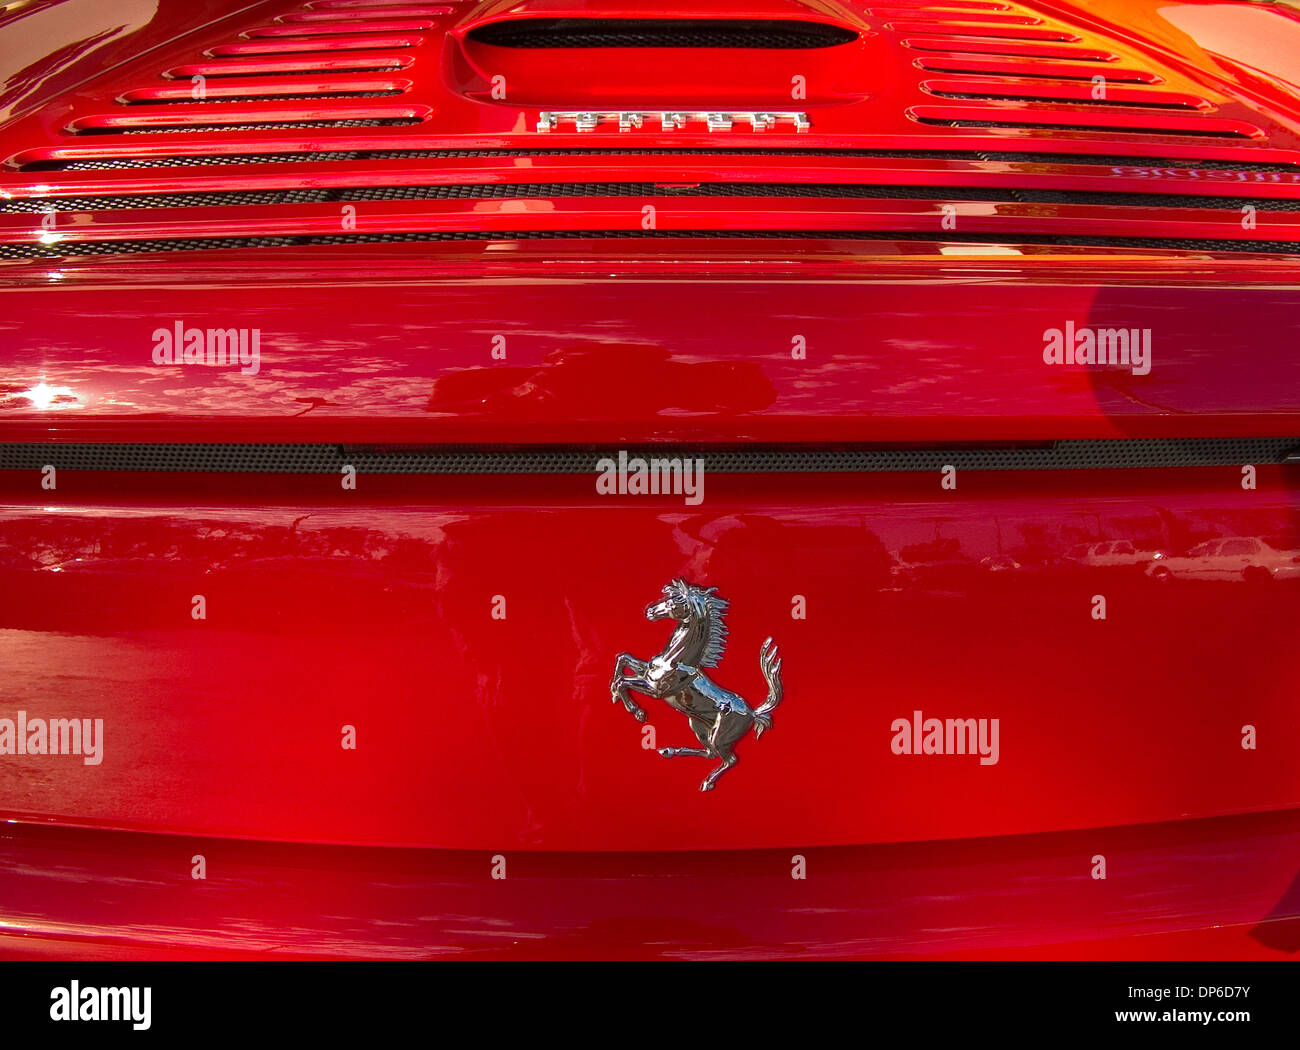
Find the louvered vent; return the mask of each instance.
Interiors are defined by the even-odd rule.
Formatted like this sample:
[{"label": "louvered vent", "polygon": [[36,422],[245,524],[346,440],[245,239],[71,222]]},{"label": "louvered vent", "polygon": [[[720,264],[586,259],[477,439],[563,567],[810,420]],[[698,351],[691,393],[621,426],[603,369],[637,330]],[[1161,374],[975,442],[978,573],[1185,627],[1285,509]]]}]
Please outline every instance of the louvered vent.
[{"label": "louvered vent", "polygon": [[881,20],[883,30],[917,55],[915,67],[937,77],[921,77],[920,88],[938,101],[909,107],[909,116],[924,126],[1086,132],[1110,135],[1179,136],[1246,140],[1264,137],[1261,129],[1250,122],[1213,116],[1217,107],[1203,96],[1166,88],[1155,72],[1125,65],[1123,55],[1072,27],[1013,3],[910,3],[905,0],[892,0],[885,4],[866,4],[866,14]]},{"label": "louvered vent", "polygon": [[[263,4],[106,76],[59,105],[57,123],[39,112],[5,127],[10,148],[0,180],[0,260],[236,248],[291,248],[478,240],[710,237],[876,240],[904,253],[935,253],[937,244],[1010,246],[1025,253],[1055,249],[1289,253],[1300,249],[1300,155],[1293,132],[1137,48],[1008,0],[864,0],[841,27],[812,4],[809,19],[636,19],[531,17],[554,4],[520,0],[508,10],[458,0],[444,4],[375,0]],[[806,134],[754,121],[695,121],[670,132],[658,122],[563,121],[545,136],[534,132],[540,111],[519,99],[531,76],[542,92],[557,78],[550,48],[587,48],[569,64],[586,71],[599,58],[618,74],[595,82],[602,93],[652,67],[640,90],[667,91],[660,46],[680,47],[688,65],[736,71],[788,93],[785,62],[813,71]],[[513,62],[504,98],[489,93],[482,53]]]},{"label": "louvered vent", "polygon": [[246,29],[235,38],[206,48],[199,60],[163,69],[156,82],[125,90],[114,99],[123,110],[76,118],[65,129],[78,136],[324,128],[416,126],[428,117],[428,107],[401,103],[412,82],[401,74],[413,64],[416,50],[427,45],[428,35],[454,10],[450,6],[354,0],[323,0]]}]

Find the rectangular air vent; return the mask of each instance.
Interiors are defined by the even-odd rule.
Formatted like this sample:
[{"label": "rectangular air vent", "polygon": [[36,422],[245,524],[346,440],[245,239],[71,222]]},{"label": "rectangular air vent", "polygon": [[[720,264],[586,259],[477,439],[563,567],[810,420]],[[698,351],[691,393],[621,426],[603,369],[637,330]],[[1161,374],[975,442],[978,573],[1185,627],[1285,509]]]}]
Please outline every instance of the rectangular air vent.
[{"label": "rectangular air vent", "polygon": [[475,27],[467,38],[476,43],[500,47],[526,49],[591,48],[686,48],[808,50],[844,45],[858,38],[858,33],[842,27],[814,21],[785,19],[615,18],[532,18],[497,21]]}]

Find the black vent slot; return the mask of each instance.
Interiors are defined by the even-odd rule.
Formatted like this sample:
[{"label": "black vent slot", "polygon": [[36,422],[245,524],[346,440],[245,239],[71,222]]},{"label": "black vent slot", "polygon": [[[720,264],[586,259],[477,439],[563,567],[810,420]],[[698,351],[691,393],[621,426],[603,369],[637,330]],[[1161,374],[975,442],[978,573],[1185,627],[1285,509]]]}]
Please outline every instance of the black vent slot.
[{"label": "black vent slot", "polygon": [[730,182],[704,183],[677,186],[661,183],[566,183],[490,183],[249,190],[66,197],[36,196],[0,202],[0,213],[18,212],[33,213],[133,209],[285,205],[327,202],[477,199],[630,197],[637,198],[693,197],[956,200],[987,202],[1033,202],[1110,207],[1194,208],[1238,212],[1246,205],[1265,212],[1300,212],[1300,198],[1257,197],[1109,191],[1038,190],[1009,187],[957,187],[953,186]]},{"label": "black vent slot", "polygon": [[1250,241],[1241,239],[1078,236],[1064,235],[933,233],[901,231],[703,230],[643,230],[590,230],[407,232],[371,234],[276,235],[140,240],[71,241],[54,244],[35,243],[0,244],[0,260],[41,259],[181,251],[419,242],[479,242],[537,240],[588,240],[725,239],[790,240],[803,249],[810,242],[865,241],[1007,245],[1079,246],[1112,249],[1141,249],[1162,251],[1237,252],[1300,255],[1300,242]]},{"label": "black vent slot", "polygon": [[767,148],[740,146],[725,148],[594,148],[532,149],[487,148],[482,149],[306,150],[294,152],[237,154],[205,153],[134,157],[105,157],[80,160],[33,161],[20,165],[19,170],[29,172],[59,170],[113,170],[139,168],[199,167],[273,163],[312,163],[332,161],[382,161],[429,158],[523,157],[620,155],[631,156],[694,155],[700,156],[749,154],[767,156],[818,157],[824,156],[899,159],[988,161],[1038,164],[1180,168],[1288,174],[1300,171],[1300,164],[1243,160],[1211,160],[1198,157],[1164,157],[1078,153],[972,150],[931,150]]},{"label": "black vent slot", "polygon": [[[62,470],[306,474],[336,474],[345,463],[366,474],[592,474],[599,471],[598,460],[614,451],[555,447],[541,449],[467,446],[367,448],[317,444],[136,444],[32,442],[0,444],[0,470],[38,470],[50,463]],[[786,448],[674,448],[674,453],[703,458],[715,474],[931,472],[950,464],[964,470],[1033,470],[1173,468],[1284,462],[1299,438],[1268,438],[1067,440],[1038,445],[989,446],[973,445],[930,448],[871,446],[830,449]],[[663,448],[629,449],[631,455],[662,455]]]},{"label": "black vent slot", "polygon": [[477,43],[512,48],[683,48],[802,50],[825,48],[845,44],[857,38],[857,34],[844,28],[817,22],[793,20],[671,19],[560,18],[556,19],[523,19],[491,23],[471,30],[467,39]]}]

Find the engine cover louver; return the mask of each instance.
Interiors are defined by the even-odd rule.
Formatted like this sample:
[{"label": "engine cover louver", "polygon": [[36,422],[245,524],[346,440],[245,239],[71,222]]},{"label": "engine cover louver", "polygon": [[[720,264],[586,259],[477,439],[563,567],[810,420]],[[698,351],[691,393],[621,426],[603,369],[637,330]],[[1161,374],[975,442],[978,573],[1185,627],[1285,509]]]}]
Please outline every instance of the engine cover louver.
[{"label": "engine cover louver", "polygon": [[[1248,139],[1262,137],[1264,131],[1250,122],[1209,117],[1219,107],[1201,95],[1167,89],[1165,77],[1150,69],[1120,68],[1113,77],[1110,66],[1124,58],[1112,47],[1098,47],[1078,29],[1011,4],[990,4],[985,7],[945,12],[946,5],[906,7],[868,7],[868,12],[884,18],[883,31],[894,36],[903,48],[921,52],[920,68],[949,75],[920,81],[921,90],[936,97],[978,102],[982,105],[923,105],[911,107],[909,114],[920,123],[958,128],[978,127],[1159,135],[1186,135]],[[1113,86],[1112,81],[1143,86]]]},{"label": "engine cover louver", "polygon": [[[669,10],[656,18],[552,17],[564,4],[403,3],[398,0],[311,0],[244,11],[110,72],[76,95],[11,120],[0,129],[0,258],[26,259],[209,246],[383,243],[389,240],[598,236],[810,236],[966,243],[1285,252],[1300,242],[1300,152],[1292,114],[1277,114],[1164,61],[1153,50],[1031,4],[978,0],[821,5],[757,4],[745,19]],[[739,74],[693,106],[762,112],[773,82],[788,95],[789,69],[809,69],[805,135],[776,122],[685,123],[673,130],[639,101],[670,90],[636,81],[636,54],[657,54],[665,47]],[[652,120],[600,122],[587,131],[563,121],[542,140],[534,130],[543,109],[576,109],[591,85],[564,84],[554,49],[572,49],[629,71],[602,109],[624,104]],[[497,75],[485,55],[509,57]],[[654,206],[653,229],[644,225],[643,207]]]}]

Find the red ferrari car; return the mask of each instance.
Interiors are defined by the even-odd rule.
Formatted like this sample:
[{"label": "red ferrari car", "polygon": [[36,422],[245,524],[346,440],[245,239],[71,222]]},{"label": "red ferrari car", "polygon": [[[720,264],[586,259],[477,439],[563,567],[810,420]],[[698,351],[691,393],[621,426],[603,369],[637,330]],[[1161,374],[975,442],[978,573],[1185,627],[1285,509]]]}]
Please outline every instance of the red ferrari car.
[{"label": "red ferrari car", "polygon": [[631,0],[20,0],[0,7],[0,948],[6,959],[443,958],[1295,959],[1300,947],[1300,7],[1230,0],[704,0],[651,7]]}]

